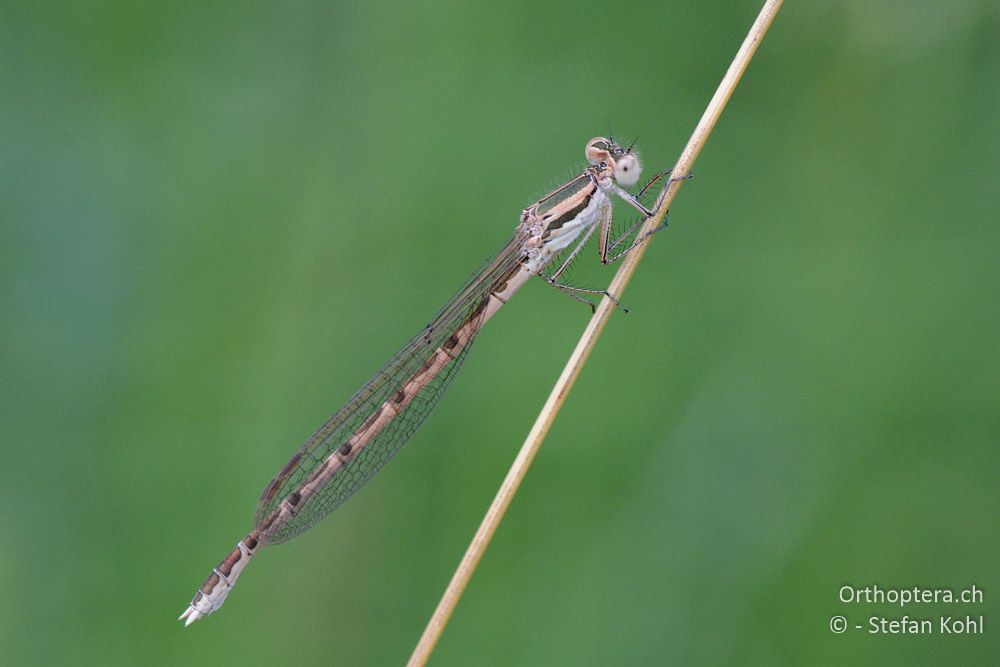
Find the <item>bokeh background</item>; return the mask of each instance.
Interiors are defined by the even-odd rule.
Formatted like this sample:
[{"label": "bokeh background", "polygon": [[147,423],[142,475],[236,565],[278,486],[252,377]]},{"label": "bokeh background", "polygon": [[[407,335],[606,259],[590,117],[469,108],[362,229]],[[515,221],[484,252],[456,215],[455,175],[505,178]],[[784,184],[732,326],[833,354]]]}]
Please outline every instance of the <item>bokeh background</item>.
[{"label": "bokeh background", "polygon": [[[292,543],[261,552],[221,612],[187,629],[175,620],[210,569],[250,527],[258,493],[304,439],[422,325],[482,261],[507,240],[521,208],[581,168],[585,140],[608,131],[637,142],[651,171],[673,164],[758,10],[759,2],[575,2],[533,3],[5,3],[0,13],[0,189],[0,661],[4,664],[400,664],[407,657],[588,317],[585,308],[539,283],[528,287],[489,324],[439,408],[390,466],[342,509]],[[782,11],[673,208],[671,229],[657,238],[623,300],[633,311],[613,318],[439,645],[432,664],[998,664],[1000,619],[998,439],[1000,8],[995,2],[856,3],[791,3]],[[827,625],[837,613],[860,625],[869,617],[985,616],[985,634],[965,637],[833,635]],[[841,604],[843,586],[981,588],[981,605]],[[611,278],[589,249],[576,280],[599,286]]]}]

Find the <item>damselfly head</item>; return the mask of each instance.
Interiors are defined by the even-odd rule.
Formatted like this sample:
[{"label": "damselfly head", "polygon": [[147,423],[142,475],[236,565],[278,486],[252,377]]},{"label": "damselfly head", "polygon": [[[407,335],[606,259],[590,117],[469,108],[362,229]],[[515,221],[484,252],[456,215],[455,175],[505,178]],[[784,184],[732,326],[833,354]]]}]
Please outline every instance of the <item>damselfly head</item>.
[{"label": "damselfly head", "polygon": [[591,165],[597,166],[603,163],[611,170],[614,180],[621,186],[628,187],[635,184],[640,178],[642,166],[637,153],[632,150],[631,146],[624,148],[610,139],[602,137],[596,137],[588,142],[586,149],[586,156]]}]

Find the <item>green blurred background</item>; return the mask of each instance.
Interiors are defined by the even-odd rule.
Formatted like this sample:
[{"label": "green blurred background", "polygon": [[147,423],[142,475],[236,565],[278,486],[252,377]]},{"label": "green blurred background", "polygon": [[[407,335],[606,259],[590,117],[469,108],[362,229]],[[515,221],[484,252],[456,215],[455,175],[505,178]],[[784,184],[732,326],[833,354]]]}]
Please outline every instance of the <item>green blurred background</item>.
[{"label": "green blurred background", "polygon": [[[0,12],[3,131],[0,135],[0,486],[0,661],[4,664],[400,664],[408,655],[587,319],[586,309],[540,284],[531,285],[493,320],[438,409],[397,458],[351,502],[301,538],[261,553],[221,612],[187,629],[175,620],[210,569],[250,527],[259,491],[305,438],[420,327],[486,257],[507,240],[522,207],[582,167],[585,140],[610,131],[637,142],[651,171],[673,164],[756,14],[759,2],[575,3],[51,3],[6,2]],[[439,645],[432,664],[998,663],[1000,617],[998,439],[1000,8],[996,2],[857,3],[791,3],[782,11],[672,209],[672,229],[657,238],[623,300],[633,313],[614,316]],[[986,617],[983,636],[831,634],[830,617],[968,615]],[[982,605],[843,605],[836,596],[844,586],[982,588]],[[599,286],[611,278],[588,249],[578,281]]]}]

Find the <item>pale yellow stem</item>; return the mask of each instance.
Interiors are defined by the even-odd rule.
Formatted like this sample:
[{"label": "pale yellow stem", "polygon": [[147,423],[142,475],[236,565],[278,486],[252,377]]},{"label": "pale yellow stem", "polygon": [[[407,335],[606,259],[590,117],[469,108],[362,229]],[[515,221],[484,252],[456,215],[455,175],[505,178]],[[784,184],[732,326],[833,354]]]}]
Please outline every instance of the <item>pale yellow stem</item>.
[{"label": "pale yellow stem", "polygon": [[[455,607],[559,411],[616,305],[606,296],[600,303],[542,409],[488,510],[407,664],[412,667],[423,666],[428,659]],[[687,175],[781,5],[783,0],[767,0],[707,107],[672,172],[672,179]],[[646,251],[648,243],[642,243],[628,254],[608,287],[610,293],[620,297]],[[671,180],[657,200],[653,216],[647,220],[637,238],[659,227],[684,180]]]}]

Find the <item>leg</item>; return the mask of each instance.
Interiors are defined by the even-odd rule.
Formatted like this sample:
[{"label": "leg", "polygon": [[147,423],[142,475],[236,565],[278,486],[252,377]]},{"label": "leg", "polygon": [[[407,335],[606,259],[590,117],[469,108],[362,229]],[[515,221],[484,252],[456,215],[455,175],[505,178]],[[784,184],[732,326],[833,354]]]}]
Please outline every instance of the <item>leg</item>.
[{"label": "leg", "polygon": [[[657,233],[664,230],[668,225],[669,211],[663,221],[658,227],[651,231],[644,234],[635,240],[625,249],[610,257],[606,256],[601,259],[603,264],[612,264],[646,241],[652,236]],[[608,248],[609,253],[612,251],[626,239],[639,227],[647,220],[643,218],[634,223],[628,230],[617,238]]]},{"label": "leg", "polygon": [[606,296],[614,305],[622,309],[622,311],[628,313],[629,309],[621,304],[609,291],[592,289],[580,288],[558,283],[554,279],[539,273],[539,277],[568,296],[576,300],[586,304],[591,308],[592,312],[596,312],[596,303],[576,293],[582,293]]},{"label": "leg", "polygon": [[[600,294],[606,296],[617,306],[628,312],[607,290],[600,290],[580,288],[557,282],[558,278],[563,274],[581,250],[587,243],[598,225],[590,227],[575,244],[568,254],[566,258],[550,276],[540,273],[538,274],[540,278],[566,295],[589,306],[592,312],[596,312],[596,305],[590,300],[579,294]],[[601,223],[602,233],[600,241],[602,245],[607,242],[606,231],[611,218],[611,206],[607,204],[601,214]]]},{"label": "leg", "polygon": [[[648,188],[664,176],[670,174],[672,170],[659,173],[645,185],[641,188],[638,195],[634,196],[629,193],[617,185],[613,185],[610,190],[646,217],[650,217],[655,213],[640,203],[639,198],[645,193]],[[690,174],[682,177],[670,178],[665,187],[669,187],[670,183],[691,178]]]},{"label": "leg", "polygon": [[[668,214],[665,214],[662,224],[655,229],[634,240],[632,244],[624,250],[609,258],[608,254],[632,235],[652,214],[651,213],[638,220],[616,239],[608,245],[605,251],[601,253],[601,260],[603,264],[609,264],[615,262],[656,233],[666,228],[668,223]],[[640,190],[639,197],[655,182],[671,171],[667,171],[658,174]],[[682,177],[670,178],[665,187],[674,182],[691,178],[690,174]]]},{"label": "leg", "polygon": [[634,208],[645,217],[652,217],[655,213],[647,208],[635,197],[617,185],[612,185],[610,190],[619,197]]},{"label": "leg", "polygon": [[671,169],[657,173],[649,182],[642,186],[636,196],[637,199],[641,199],[647,190],[664,176],[669,176],[673,169]]},{"label": "leg", "polygon": [[[595,228],[592,225],[575,245],[566,258],[551,276],[550,284],[556,279],[567,269],[581,249],[587,243]],[[606,208],[610,211],[610,205]],[[540,276],[545,277],[540,274]]]}]

